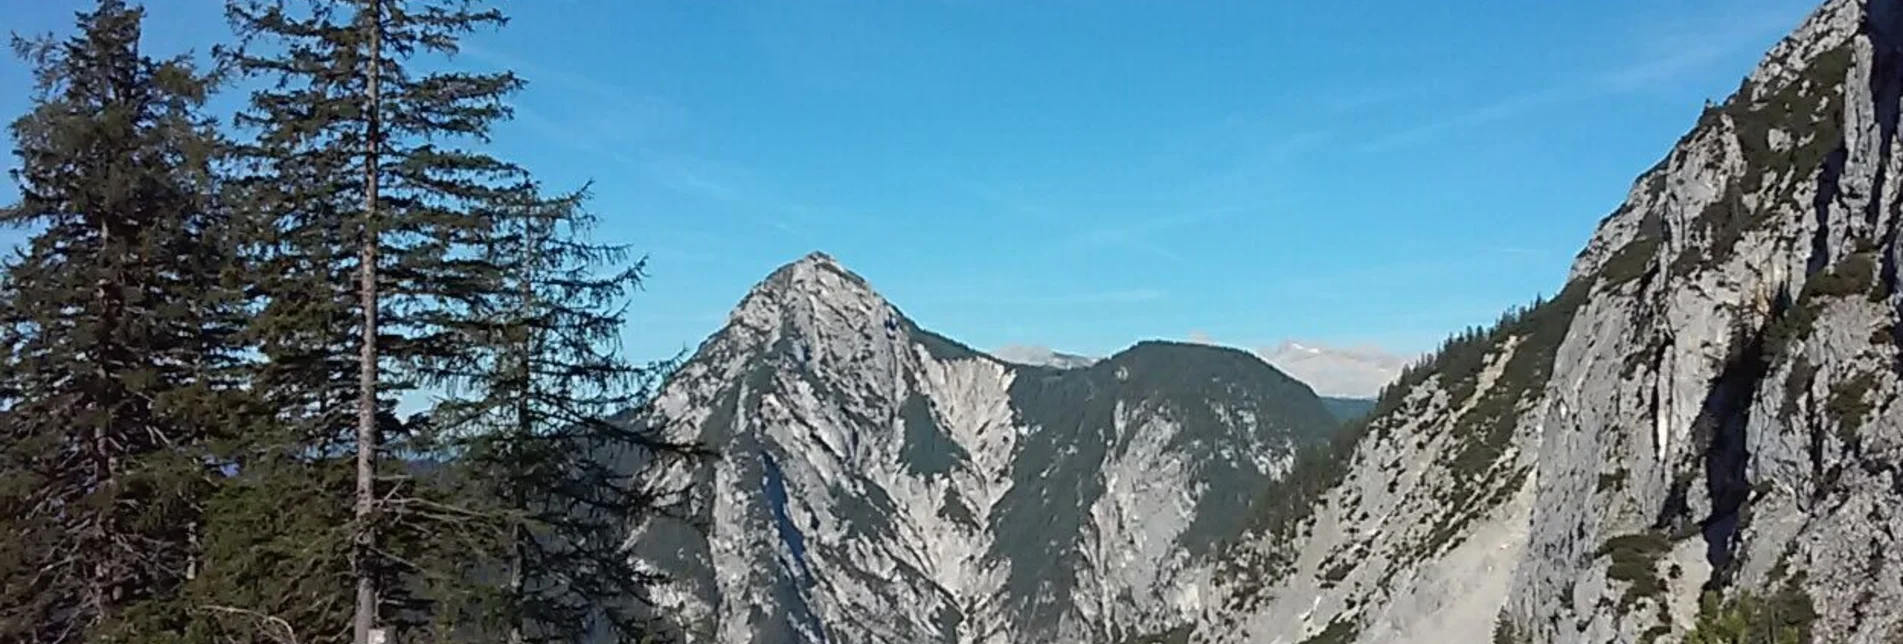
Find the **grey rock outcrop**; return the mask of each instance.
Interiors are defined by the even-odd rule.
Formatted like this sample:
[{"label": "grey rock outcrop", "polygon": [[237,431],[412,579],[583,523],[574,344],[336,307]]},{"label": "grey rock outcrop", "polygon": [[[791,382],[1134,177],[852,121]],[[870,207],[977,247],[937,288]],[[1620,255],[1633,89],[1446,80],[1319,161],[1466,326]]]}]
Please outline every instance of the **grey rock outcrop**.
[{"label": "grey rock outcrop", "polygon": [[654,597],[668,613],[683,617],[696,642],[1103,642],[1185,613],[1202,587],[1185,573],[1236,528],[1260,489],[1287,467],[1296,449],[1333,433],[1336,422],[1309,389],[1242,351],[1169,343],[1144,343],[1083,368],[1059,369],[1008,364],[921,329],[832,259],[817,253],[780,269],[746,296],[726,325],[668,380],[648,419],[722,450],[723,459],[673,473],[693,486],[701,533],[660,519],[643,527],[635,538],[643,560],[675,580]]}]

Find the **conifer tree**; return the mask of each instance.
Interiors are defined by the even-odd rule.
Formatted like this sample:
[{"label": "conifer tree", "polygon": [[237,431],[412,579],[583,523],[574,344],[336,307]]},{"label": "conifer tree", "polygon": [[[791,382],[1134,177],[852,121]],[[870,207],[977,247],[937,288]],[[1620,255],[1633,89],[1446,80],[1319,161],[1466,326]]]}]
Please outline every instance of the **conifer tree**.
[{"label": "conifer tree", "polygon": [[636,641],[661,635],[643,593],[659,578],[635,565],[625,545],[630,528],[655,515],[676,511],[684,490],[665,488],[656,475],[671,460],[707,456],[699,446],[668,442],[650,427],[629,425],[629,413],[645,404],[664,365],[633,363],[620,355],[625,299],[641,286],[646,259],[632,257],[629,247],[590,241],[595,218],[584,210],[585,190],[546,199],[530,190],[502,213],[487,249],[490,262],[501,270],[501,288],[483,303],[482,325],[473,331],[490,344],[461,381],[471,385],[444,412],[443,422],[467,439],[471,479],[491,486],[483,495],[500,500],[511,538],[502,562],[509,577],[500,615],[511,642]]},{"label": "conifer tree", "polygon": [[[496,281],[496,271],[479,256],[499,203],[526,185],[521,170],[466,146],[483,143],[492,125],[509,114],[503,100],[522,85],[512,73],[421,72],[421,59],[453,55],[462,35],[505,22],[500,13],[465,0],[230,0],[226,12],[241,42],[220,52],[236,71],[268,81],[236,121],[253,135],[239,150],[246,172],[236,180],[250,206],[261,214],[265,268],[258,272],[265,304],[252,329],[266,359],[257,389],[278,416],[275,442],[286,469],[305,467],[326,473],[303,495],[335,499],[342,455],[351,454],[348,530],[327,532],[314,523],[296,531],[311,547],[283,550],[328,553],[316,566],[333,573],[339,550],[350,565],[352,640],[365,643],[375,631],[447,633],[462,604],[480,600],[480,575],[456,568],[454,553],[482,552],[498,531],[495,513],[443,498],[442,476],[421,470],[444,455],[430,424],[397,419],[396,401],[423,386],[440,386],[439,365],[475,351],[465,322]],[[339,605],[329,600],[320,613],[289,605],[311,620],[303,629],[332,634]],[[259,486],[295,485],[289,476]],[[334,590],[335,578],[324,577],[319,585]],[[276,544],[283,534],[257,536]]]},{"label": "conifer tree", "polygon": [[200,550],[205,502],[221,486],[224,451],[240,422],[243,348],[235,337],[245,312],[231,222],[218,202],[213,170],[220,142],[200,111],[211,83],[184,58],[154,59],[140,50],[142,11],[117,0],[100,0],[93,11],[77,14],[78,34],[64,41],[15,39],[15,47],[37,70],[33,109],[11,125],[21,198],[0,210],[0,222],[38,230],[7,264],[0,294],[0,502],[0,640],[25,642],[122,641],[184,631],[191,614],[184,589],[207,565]]}]

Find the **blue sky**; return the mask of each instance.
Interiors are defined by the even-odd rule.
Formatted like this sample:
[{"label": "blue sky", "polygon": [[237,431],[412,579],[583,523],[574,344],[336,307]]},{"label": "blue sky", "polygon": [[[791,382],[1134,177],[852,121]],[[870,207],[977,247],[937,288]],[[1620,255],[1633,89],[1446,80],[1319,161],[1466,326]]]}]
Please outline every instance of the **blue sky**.
[{"label": "blue sky", "polygon": [[[1184,338],[1193,332],[1251,347],[1289,338],[1420,352],[1457,327],[1490,321],[1504,308],[1556,289],[1596,223],[1693,122],[1705,99],[1726,96],[1761,54],[1814,6],[1802,0],[1612,0],[1597,2],[1159,2],[1147,0],[805,0],[712,1],[543,0],[513,3],[510,28],[471,39],[466,64],[515,69],[531,81],[495,149],[560,187],[594,179],[602,236],[652,253],[651,285],[634,302],[627,350],[645,359],[692,347],[718,327],[746,289],[775,267],[815,249],[830,252],[923,324],[981,348],[1022,342],[1102,355],[1144,338]],[[158,50],[205,49],[226,33],[215,0],[153,1],[147,39]],[[0,2],[0,29],[31,33],[67,28],[78,0]],[[0,116],[25,109],[26,69],[12,59],[0,63]]]}]

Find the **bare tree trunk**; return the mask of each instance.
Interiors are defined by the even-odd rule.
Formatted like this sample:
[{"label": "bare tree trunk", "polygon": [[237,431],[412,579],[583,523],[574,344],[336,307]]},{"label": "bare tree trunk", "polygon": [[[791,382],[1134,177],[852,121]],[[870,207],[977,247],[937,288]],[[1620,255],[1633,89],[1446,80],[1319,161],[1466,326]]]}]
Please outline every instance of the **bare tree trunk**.
[{"label": "bare tree trunk", "polygon": [[373,644],[378,598],[376,583],[370,564],[376,537],[376,500],[374,486],[378,437],[376,424],[377,382],[378,295],[376,286],[379,237],[377,232],[380,118],[381,7],[379,0],[369,0],[369,27],[365,177],[365,202],[358,272],[360,306],[362,310],[357,431],[356,492],[353,572],[356,578],[356,608],[353,633],[355,644]]},{"label": "bare tree trunk", "polygon": [[[120,554],[115,545],[112,521],[119,501],[111,496],[117,493],[116,456],[109,434],[115,423],[117,400],[112,395],[110,383],[117,356],[114,347],[118,339],[115,326],[119,323],[118,301],[111,282],[117,277],[109,268],[106,273],[95,280],[95,295],[102,308],[95,329],[95,379],[91,386],[103,415],[95,421],[91,437],[93,486],[107,491],[109,502],[94,515],[89,531],[93,547],[102,550],[93,554],[92,577],[87,593],[85,623],[89,627],[98,625],[104,618],[114,598],[108,595],[114,583],[114,563]],[[113,239],[111,226],[103,220],[99,222],[100,254],[110,253]],[[118,258],[113,257],[106,260],[115,266]]]},{"label": "bare tree trunk", "polygon": [[[524,243],[518,260],[521,264],[518,319],[520,338],[508,338],[512,349],[518,352],[515,410],[515,425],[511,448],[510,468],[519,468],[523,459],[522,448],[533,445],[532,438],[536,430],[531,397],[535,387],[533,364],[537,349],[537,322],[535,306],[536,250],[541,247],[534,212],[522,218]],[[519,608],[528,603],[524,568],[533,537],[518,523],[512,529],[511,589]],[[511,508],[527,516],[533,514],[526,499],[512,476],[507,493],[511,501]],[[511,627],[509,644],[523,644],[526,616],[518,615]]]}]

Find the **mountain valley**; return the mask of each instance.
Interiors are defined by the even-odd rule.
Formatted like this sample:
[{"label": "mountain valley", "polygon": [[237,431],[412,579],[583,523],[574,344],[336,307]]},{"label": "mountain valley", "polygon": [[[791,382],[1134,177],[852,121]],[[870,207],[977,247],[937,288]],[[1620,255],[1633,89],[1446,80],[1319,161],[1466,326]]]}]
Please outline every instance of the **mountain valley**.
[{"label": "mountain valley", "polygon": [[691,639],[722,642],[1721,642],[1739,627],[1792,642],[1902,642],[1903,416],[1896,407],[1903,361],[1898,263],[1903,262],[1903,158],[1894,153],[1903,97],[1903,6],[1887,0],[1830,0],[1768,54],[1732,97],[1712,105],[1656,166],[1643,172],[1579,254],[1563,287],[1399,370],[1360,420],[1342,426],[1315,390],[1247,352],[1187,343],[1145,342],[1100,360],[1036,350],[1001,360],[919,327],[834,259],[817,253],[780,269],[745,297],[726,323],[668,382],[645,421],[719,447],[723,460],[671,473],[694,491],[700,531],[657,520],[636,535],[644,561],[676,580],[654,599],[685,618]]}]

